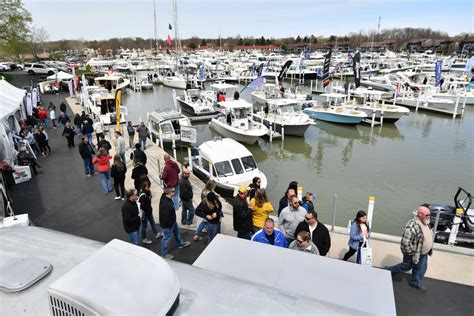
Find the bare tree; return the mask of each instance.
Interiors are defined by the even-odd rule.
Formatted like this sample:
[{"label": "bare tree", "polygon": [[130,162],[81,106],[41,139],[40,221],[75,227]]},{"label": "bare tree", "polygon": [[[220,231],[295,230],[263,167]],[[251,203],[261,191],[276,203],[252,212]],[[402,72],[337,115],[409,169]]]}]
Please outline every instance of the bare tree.
[{"label": "bare tree", "polygon": [[46,42],[48,41],[49,35],[45,28],[33,26],[31,30],[30,37],[30,39],[31,51],[35,59],[38,59],[38,55],[42,50],[44,53],[45,43]]}]

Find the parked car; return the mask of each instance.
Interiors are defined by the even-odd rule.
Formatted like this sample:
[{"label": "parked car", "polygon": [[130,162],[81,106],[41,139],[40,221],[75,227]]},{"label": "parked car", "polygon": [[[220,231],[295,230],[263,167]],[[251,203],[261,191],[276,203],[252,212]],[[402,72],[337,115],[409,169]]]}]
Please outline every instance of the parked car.
[{"label": "parked car", "polygon": [[0,71],[4,72],[7,71],[11,71],[11,68],[5,63],[0,63]]},{"label": "parked car", "polygon": [[52,75],[58,72],[56,68],[49,66],[45,64],[36,63],[32,63],[31,66],[31,67],[23,69],[30,75],[37,74],[43,74]]}]

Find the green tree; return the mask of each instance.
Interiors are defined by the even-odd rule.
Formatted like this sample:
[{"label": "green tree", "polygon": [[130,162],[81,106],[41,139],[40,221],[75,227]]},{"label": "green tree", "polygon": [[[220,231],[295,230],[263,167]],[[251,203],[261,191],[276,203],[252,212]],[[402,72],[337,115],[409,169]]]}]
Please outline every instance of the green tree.
[{"label": "green tree", "polygon": [[195,50],[197,48],[197,44],[193,41],[187,46],[193,50]]},{"label": "green tree", "polygon": [[238,43],[239,46],[243,46],[244,44],[244,42],[242,38],[239,38]]},{"label": "green tree", "polygon": [[29,44],[29,35],[30,33],[29,24],[32,20],[30,13],[24,8],[21,0],[16,1],[2,1],[0,7],[0,50],[9,55],[21,60],[21,54],[28,50]]},{"label": "green tree", "polygon": [[207,46],[207,43],[205,39],[204,38],[201,40],[201,44],[199,45],[203,46]]},{"label": "green tree", "polygon": [[295,43],[301,43],[301,37],[298,35],[295,41],[297,42]]}]

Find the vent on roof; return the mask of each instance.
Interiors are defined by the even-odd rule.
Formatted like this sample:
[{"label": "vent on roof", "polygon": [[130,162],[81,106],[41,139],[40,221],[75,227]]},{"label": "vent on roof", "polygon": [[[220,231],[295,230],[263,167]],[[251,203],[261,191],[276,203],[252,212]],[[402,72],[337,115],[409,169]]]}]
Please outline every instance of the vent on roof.
[{"label": "vent on roof", "polygon": [[80,316],[99,315],[86,307],[64,298],[59,298],[55,296],[50,294],[49,296],[49,300],[51,311],[52,316]]}]

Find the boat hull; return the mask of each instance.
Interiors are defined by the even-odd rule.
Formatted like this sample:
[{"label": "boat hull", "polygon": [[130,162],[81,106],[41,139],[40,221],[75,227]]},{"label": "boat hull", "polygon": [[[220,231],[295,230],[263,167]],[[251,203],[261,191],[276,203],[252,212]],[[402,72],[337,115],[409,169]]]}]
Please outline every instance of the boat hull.
[{"label": "boat hull", "polygon": [[182,90],[186,89],[186,81],[184,80],[174,79],[164,78],[162,82],[163,85],[169,87],[169,88],[182,89]]},{"label": "boat hull", "polygon": [[180,106],[181,109],[187,113],[191,114],[194,116],[200,116],[211,115],[217,113],[217,111],[213,110],[204,110],[196,111],[194,107],[188,102],[178,98],[178,102]]},{"label": "boat hull", "polygon": [[342,124],[354,125],[358,124],[362,121],[363,117],[359,116],[353,116],[339,115],[336,113],[327,112],[323,111],[303,111],[311,117],[315,119],[327,122]]},{"label": "boat hull", "polygon": [[259,138],[266,134],[261,132],[262,135],[253,135],[244,130],[230,129],[229,126],[221,122],[218,119],[214,118],[208,124],[219,134],[224,137],[230,138],[242,143],[249,144],[254,144]]},{"label": "boat hull", "polygon": [[[288,125],[284,125],[284,134],[286,135],[297,136],[304,136],[305,133],[309,126],[308,124],[303,125],[299,125],[289,124]],[[271,127],[273,131],[275,131],[281,134],[282,134],[282,124],[281,124],[277,122],[271,122],[268,120],[264,118],[263,123],[266,127],[270,128]],[[254,120],[257,122],[262,122],[262,118],[260,116],[254,115]]]}]

